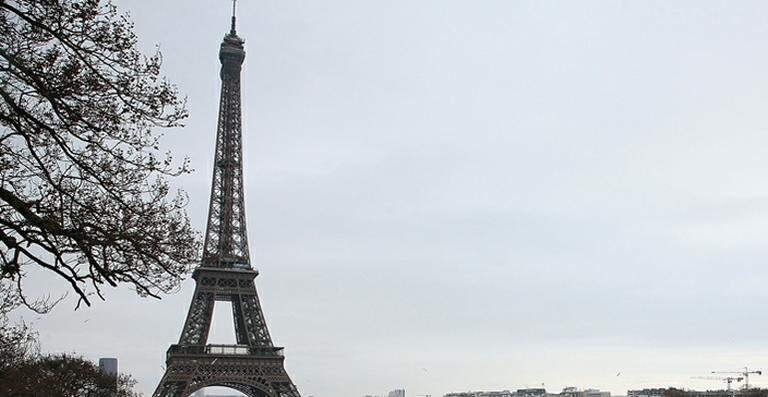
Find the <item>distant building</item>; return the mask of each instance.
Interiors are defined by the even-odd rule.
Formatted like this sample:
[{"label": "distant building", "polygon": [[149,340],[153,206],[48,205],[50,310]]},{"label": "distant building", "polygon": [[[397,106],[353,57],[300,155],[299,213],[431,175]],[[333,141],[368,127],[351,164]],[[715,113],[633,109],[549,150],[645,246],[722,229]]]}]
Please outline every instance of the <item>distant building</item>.
[{"label": "distant building", "polygon": [[108,374],[112,376],[118,376],[118,362],[117,358],[99,358],[99,368],[103,373]]},{"label": "distant building", "polygon": [[682,391],[678,389],[671,389],[666,396],[669,397],[724,397],[745,396],[749,396],[751,391],[755,393],[751,396],[765,396],[765,390],[761,391],[757,389],[751,389],[747,391],[741,390],[733,390],[729,391],[725,390],[714,390],[702,391],[688,390]]},{"label": "distant building", "polygon": [[582,397],[582,391],[576,387],[565,387],[560,394],[561,397]]},{"label": "distant building", "polygon": [[396,389],[391,391],[390,391],[387,396],[388,397],[406,397],[406,394],[405,389]]},{"label": "distant building", "polygon": [[576,387],[565,387],[560,394],[561,397],[581,397],[581,390]]},{"label": "distant building", "polygon": [[735,397],[743,396],[746,397],[751,397],[766,396],[766,389],[751,389],[747,391],[743,390],[709,390],[705,391],[695,390],[686,390],[669,387],[665,389],[654,389],[632,390],[627,390],[627,397],[628,397],[631,392],[633,397]]},{"label": "distant building", "polygon": [[633,390],[627,390],[627,397],[664,397],[665,393],[667,389],[665,388],[645,388],[647,389]]},{"label": "distant building", "polygon": [[755,393],[749,393],[742,390],[711,390],[703,391],[678,389],[669,387],[671,388],[660,388],[636,390],[628,390],[627,397],[727,397],[752,396],[754,397],[766,395],[765,394]]},{"label": "distant building", "polygon": [[583,397],[611,397],[611,393],[607,391],[601,391],[597,389],[585,389]]},{"label": "distant building", "polygon": [[566,387],[560,394],[561,397],[611,397],[611,393],[606,391],[601,391],[597,389],[589,389],[581,390],[575,387]]},{"label": "distant building", "polygon": [[[518,389],[513,392],[508,390],[492,391],[479,391],[457,392],[447,394],[443,397],[561,397],[560,395],[554,394],[548,394],[544,388],[528,388],[524,389]],[[587,397],[580,395],[578,396],[571,396],[574,397]],[[597,397],[601,396],[593,396]]]},{"label": "distant building", "polygon": [[543,388],[528,388],[524,389],[517,389],[515,393],[516,396],[521,397],[531,397],[542,396],[547,394],[545,389]]},{"label": "distant building", "polygon": [[513,393],[508,390],[503,390],[501,391],[478,391],[458,392],[450,393],[443,396],[445,397],[516,397]]}]

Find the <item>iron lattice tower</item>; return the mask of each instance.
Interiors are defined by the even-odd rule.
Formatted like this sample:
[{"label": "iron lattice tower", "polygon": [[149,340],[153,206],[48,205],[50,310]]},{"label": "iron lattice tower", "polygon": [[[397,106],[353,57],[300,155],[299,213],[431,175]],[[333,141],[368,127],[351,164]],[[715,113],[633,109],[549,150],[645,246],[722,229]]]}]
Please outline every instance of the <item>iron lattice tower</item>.
[{"label": "iron lattice tower", "polygon": [[[264,319],[254,282],[258,272],[251,267],[248,248],[244,204],[243,184],[240,79],[241,67],[245,57],[244,42],[236,33],[234,7],[230,32],[225,35],[219,51],[219,58],[222,65],[220,76],[222,81],[212,188],[202,261],[192,276],[196,283],[195,291],[178,344],[171,345],[167,352],[166,371],[152,397],[186,397],[205,386],[222,386],[232,388],[252,397],[301,397],[284,368],[283,348],[274,346]],[[214,305],[218,301],[231,301],[237,345],[207,345]]]}]

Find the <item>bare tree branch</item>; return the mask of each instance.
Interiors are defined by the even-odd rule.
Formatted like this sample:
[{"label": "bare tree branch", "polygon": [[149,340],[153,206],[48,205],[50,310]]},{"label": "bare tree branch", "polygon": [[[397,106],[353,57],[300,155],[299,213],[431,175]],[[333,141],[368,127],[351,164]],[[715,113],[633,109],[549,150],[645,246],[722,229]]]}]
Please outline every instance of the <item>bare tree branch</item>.
[{"label": "bare tree branch", "polygon": [[186,158],[177,164],[169,154],[160,153],[157,127],[176,127],[186,117],[185,100],[178,95],[177,89],[160,75],[161,54],[145,56],[138,50],[132,23],[107,0],[0,0],[0,280],[14,280],[13,293],[25,304],[22,288],[27,282],[25,267],[36,267],[50,271],[65,281],[83,304],[90,305],[93,294],[103,299],[102,288],[128,284],[141,295],[157,297],[174,289],[196,259],[199,251],[199,235],[191,227],[185,211],[186,197],[182,192],[171,195],[170,178],[190,172]]}]

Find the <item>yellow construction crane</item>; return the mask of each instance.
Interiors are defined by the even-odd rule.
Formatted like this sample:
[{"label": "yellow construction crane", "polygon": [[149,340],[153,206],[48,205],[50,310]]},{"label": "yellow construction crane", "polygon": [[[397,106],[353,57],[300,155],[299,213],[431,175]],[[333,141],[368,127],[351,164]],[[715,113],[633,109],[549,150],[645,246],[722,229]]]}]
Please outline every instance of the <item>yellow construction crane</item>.
[{"label": "yellow construction crane", "polygon": [[713,371],[710,373],[717,374],[735,374],[742,375],[745,381],[744,385],[744,389],[747,390],[749,389],[749,375],[752,374],[762,375],[762,370],[756,370],[750,371],[748,367],[744,367],[744,371]]}]

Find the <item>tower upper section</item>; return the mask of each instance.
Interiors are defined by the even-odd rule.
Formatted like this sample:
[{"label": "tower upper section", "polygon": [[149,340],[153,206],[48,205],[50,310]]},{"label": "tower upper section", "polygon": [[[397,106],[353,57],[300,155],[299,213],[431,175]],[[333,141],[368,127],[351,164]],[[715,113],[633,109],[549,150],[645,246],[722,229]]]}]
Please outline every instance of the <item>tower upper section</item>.
[{"label": "tower upper section", "polygon": [[202,267],[216,267],[250,269],[250,264],[246,225],[243,178],[241,89],[240,78],[241,68],[245,57],[244,42],[237,34],[235,28],[235,17],[233,13],[231,31],[225,35],[219,50],[221,86],[220,102],[216,138],[213,178],[202,262]]},{"label": "tower upper section", "polygon": [[221,44],[219,54],[219,58],[222,64],[222,79],[224,79],[224,73],[237,73],[239,78],[240,69],[245,57],[244,42],[237,34],[235,30],[235,17],[233,16],[232,28],[229,33],[226,34]]}]

